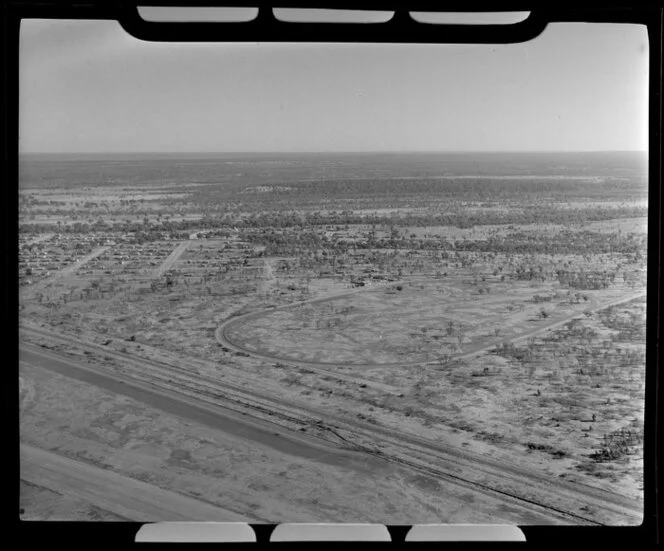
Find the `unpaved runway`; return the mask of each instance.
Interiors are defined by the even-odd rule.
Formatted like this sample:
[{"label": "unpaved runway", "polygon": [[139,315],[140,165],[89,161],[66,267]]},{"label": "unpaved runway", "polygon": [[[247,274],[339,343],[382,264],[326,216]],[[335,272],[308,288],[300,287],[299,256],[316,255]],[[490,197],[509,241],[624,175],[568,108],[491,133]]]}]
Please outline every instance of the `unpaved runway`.
[{"label": "unpaved runway", "polygon": [[22,444],[20,450],[20,475],[22,479],[37,485],[84,500],[103,509],[136,521],[216,521],[220,522],[241,521],[251,522],[255,520],[205,502],[170,491],[82,462],[69,459],[48,451]]}]

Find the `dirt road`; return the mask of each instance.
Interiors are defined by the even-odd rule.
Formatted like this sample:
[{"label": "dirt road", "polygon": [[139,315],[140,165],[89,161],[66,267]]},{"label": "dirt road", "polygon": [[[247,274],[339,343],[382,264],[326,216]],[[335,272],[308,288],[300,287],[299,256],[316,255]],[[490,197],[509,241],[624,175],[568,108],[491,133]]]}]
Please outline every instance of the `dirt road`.
[{"label": "dirt road", "polygon": [[[558,328],[575,319],[582,319],[586,317],[586,313],[592,313],[636,299],[646,295],[644,291],[638,291],[630,294],[623,298],[605,303],[599,303],[595,297],[591,297],[591,303],[587,309],[582,313],[572,314],[564,319],[546,323],[535,329],[523,333],[516,337],[509,339],[509,342],[516,344],[521,343],[530,338]],[[476,350],[470,350],[455,357],[459,358],[468,358],[482,354],[496,345],[489,345]]]},{"label": "dirt road", "polygon": [[20,451],[20,473],[21,479],[43,487],[81,499],[103,509],[135,521],[215,521],[219,522],[242,521],[251,522],[255,520],[199,500],[170,491],[79,461],[75,461],[41,449],[21,444]]},{"label": "dirt road", "polygon": [[[232,325],[249,319],[256,318],[281,310],[290,309],[306,305],[317,304],[341,298],[361,292],[366,292],[377,287],[373,286],[335,294],[286,305],[276,308],[270,308],[257,312],[252,312],[226,320],[215,332],[215,338],[222,346],[238,352],[246,353],[265,360],[284,363],[291,366],[303,367],[324,372],[337,364],[331,363],[308,361],[303,361],[281,357],[246,348],[234,341],[228,334]],[[525,332],[508,340],[513,343],[520,343],[527,339],[557,328],[574,319],[581,319],[585,317],[585,313],[574,313],[561,320],[555,320],[544,322],[538,327]],[[644,291],[638,291],[620,299],[602,304],[593,296],[585,312],[593,312],[623,303],[645,295]],[[354,368],[363,369],[414,366],[421,366],[434,363],[430,361],[419,361],[415,362],[404,362],[369,364],[353,364]],[[480,355],[495,347],[497,343],[467,349],[459,354],[451,355],[456,359],[465,359]],[[344,374],[344,377],[355,378],[352,374]],[[397,284],[401,282],[393,282],[389,285]],[[499,341],[504,343],[504,338]]]},{"label": "dirt road", "polygon": [[95,250],[59,271],[31,286],[29,290],[34,293],[36,291],[42,289],[48,285],[74,272],[93,259],[101,255],[109,249],[109,246],[104,246]]},{"label": "dirt road", "polygon": [[28,246],[29,246],[44,242],[48,240],[54,236],[55,234],[51,233],[47,233],[35,238],[28,241],[23,245]]},{"label": "dirt road", "polygon": [[158,278],[172,266],[185,251],[190,245],[191,241],[184,241],[178,245],[157,269],[155,269],[152,275],[153,278]]}]

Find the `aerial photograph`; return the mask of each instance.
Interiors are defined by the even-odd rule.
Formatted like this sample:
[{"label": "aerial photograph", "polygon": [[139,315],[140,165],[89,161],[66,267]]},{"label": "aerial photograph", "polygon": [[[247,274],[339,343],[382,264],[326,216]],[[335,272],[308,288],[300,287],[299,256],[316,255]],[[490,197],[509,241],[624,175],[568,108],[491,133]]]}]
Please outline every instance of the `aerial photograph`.
[{"label": "aerial photograph", "polygon": [[20,518],[29,521],[200,521],[569,525],[639,525],[643,520],[644,432],[648,218],[648,35],[643,25],[551,23],[537,39],[519,44],[201,43],[145,42],[132,37],[115,21],[23,20],[20,39],[18,207]]}]

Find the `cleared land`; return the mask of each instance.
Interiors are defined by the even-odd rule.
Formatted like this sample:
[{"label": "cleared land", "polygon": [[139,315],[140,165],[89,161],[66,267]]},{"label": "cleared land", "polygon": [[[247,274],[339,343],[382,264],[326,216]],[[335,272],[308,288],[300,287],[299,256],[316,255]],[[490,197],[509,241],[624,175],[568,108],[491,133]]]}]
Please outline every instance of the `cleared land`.
[{"label": "cleared land", "polygon": [[249,521],[249,517],[242,516],[185,496],[164,490],[137,480],[122,476],[109,470],[91,466],[80,461],[73,461],[58,455],[31,446],[21,445],[21,478],[39,487],[50,489],[67,494],[124,518],[139,521],[214,521],[218,522]]},{"label": "cleared land", "polygon": [[[188,496],[214,504],[205,510],[228,518],[234,516],[225,507],[257,522],[310,521],[327,515],[335,521],[348,522],[371,518],[376,512],[409,522],[414,518],[434,520],[439,513],[459,521],[474,509],[478,500],[484,504],[480,519],[501,518],[506,522],[525,517],[538,524],[556,522],[547,511],[541,513],[519,503],[506,504],[504,499],[475,493],[424,474],[413,473],[378,458],[355,457],[339,462],[340,452],[320,453],[316,458],[293,455],[294,447],[285,452],[255,441],[252,435],[228,433],[181,412],[176,415],[145,400],[145,394],[138,400],[112,393],[91,384],[51,373],[51,362],[47,371],[28,362],[21,368],[25,388],[38,388],[38,400],[23,402],[22,428],[39,418],[40,410],[52,413],[51,423],[69,423],[70,431],[58,439],[44,427],[31,430],[35,443],[73,459],[75,463],[47,454],[44,462],[35,454],[26,458],[22,478],[43,487],[53,487],[54,475],[44,476],[41,469],[63,471],[58,491],[111,511],[136,517],[136,511],[122,505],[133,491],[144,490],[148,517],[157,512],[151,498],[163,495],[160,488],[169,488],[162,511],[170,517],[187,518]],[[117,505],[102,499],[95,490],[103,487],[108,480],[99,471],[109,470],[122,474]],[[63,381],[77,393],[75,403],[63,401]],[[417,508],[402,512],[399,505],[405,497]],[[293,483],[302,491],[296,500],[292,495]],[[348,499],[349,503],[342,508],[338,507],[338,499]],[[207,507],[203,502],[197,506],[199,512]],[[441,494],[449,498],[441,503]],[[143,435],[150,433],[149,442]]]}]

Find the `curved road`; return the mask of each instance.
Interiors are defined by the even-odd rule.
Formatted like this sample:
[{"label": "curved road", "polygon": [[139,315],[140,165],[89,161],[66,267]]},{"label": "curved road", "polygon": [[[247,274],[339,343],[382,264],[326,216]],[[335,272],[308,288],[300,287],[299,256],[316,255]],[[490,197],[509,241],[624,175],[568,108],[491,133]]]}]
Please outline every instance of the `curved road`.
[{"label": "curved road", "polygon": [[[232,350],[270,361],[283,363],[316,370],[337,367],[341,367],[342,363],[306,361],[268,354],[246,348],[236,342],[229,336],[228,332],[231,326],[240,322],[264,316],[277,311],[300,307],[306,305],[317,304],[334,300],[362,292],[367,292],[379,286],[375,285],[367,288],[361,288],[350,291],[298,302],[278,307],[272,307],[256,312],[252,312],[228,319],[221,324],[215,331],[215,337],[218,343]],[[513,343],[521,342],[529,338],[559,327],[574,319],[581,319],[585,317],[585,312],[595,312],[619,304],[630,301],[646,294],[641,290],[621,299],[602,304],[593,296],[590,296],[590,303],[584,312],[572,314],[561,320],[552,320],[508,340]],[[411,367],[435,364],[439,360],[427,360],[425,361],[360,364],[342,364],[347,367],[370,369],[374,368]],[[495,347],[496,343],[488,345],[474,347],[470,350],[453,355],[451,359],[465,359],[480,355]],[[389,285],[398,285],[404,281],[389,282]],[[346,377],[357,378],[352,375],[345,374]],[[504,342],[505,338],[499,341]]]}]

